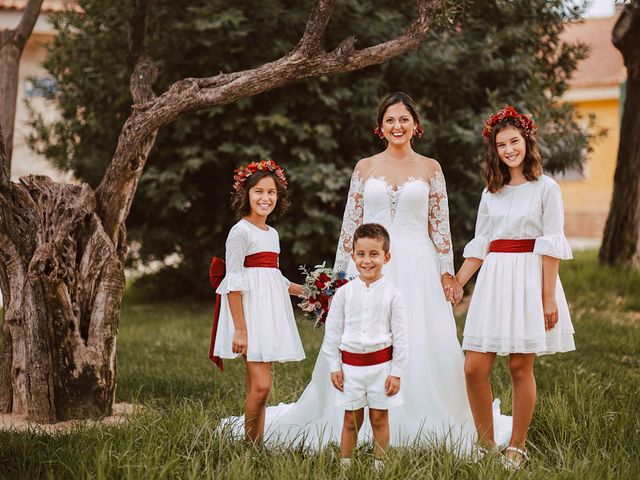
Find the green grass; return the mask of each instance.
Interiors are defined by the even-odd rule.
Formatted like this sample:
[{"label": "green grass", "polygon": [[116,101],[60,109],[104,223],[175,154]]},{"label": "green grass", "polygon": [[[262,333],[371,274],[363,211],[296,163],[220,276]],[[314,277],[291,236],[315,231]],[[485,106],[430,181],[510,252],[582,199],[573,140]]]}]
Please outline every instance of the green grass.
[{"label": "green grass", "polygon": [[[354,465],[348,470],[340,469],[336,445],[314,454],[293,449],[276,451],[258,450],[214,431],[219,418],[243,411],[244,370],[241,362],[227,361],[222,375],[207,358],[211,319],[210,305],[140,304],[125,302],[118,342],[118,401],[135,402],[149,407],[118,427],[85,427],[64,435],[0,432],[0,478],[32,479],[41,478],[117,478],[130,479],[180,478],[289,479],[374,478],[370,446],[359,449]],[[533,461],[514,477],[539,479],[556,478],[605,479],[640,478],[640,274],[597,266],[595,252],[586,252],[561,265],[561,277],[571,304],[578,351],[566,354],[543,357],[537,360],[538,402],[528,442]],[[456,458],[446,450],[417,449],[393,449],[381,478],[417,479],[430,478],[510,478],[493,457],[474,464]],[[299,324],[308,357],[307,361],[275,366],[275,381],[271,403],[295,401],[308,381],[323,334],[306,323]],[[496,366],[493,382],[495,394],[502,399],[503,409],[509,412],[510,386],[504,358]]]}]

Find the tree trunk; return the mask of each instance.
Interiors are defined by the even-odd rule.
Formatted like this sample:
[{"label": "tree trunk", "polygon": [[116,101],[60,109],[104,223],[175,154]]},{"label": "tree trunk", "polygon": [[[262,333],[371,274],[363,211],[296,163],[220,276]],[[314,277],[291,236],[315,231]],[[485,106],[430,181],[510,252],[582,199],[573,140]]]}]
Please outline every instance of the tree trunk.
[{"label": "tree trunk", "polygon": [[96,203],[94,194],[88,186],[60,185],[45,177],[30,176],[1,189],[0,211],[9,227],[0,229],[0,274],[5,305],[3,332],[4,349],[0,365],[0,411],[26,415],[30,420],[45,423],[75,418],[96,418],[110,413],[114,398],[116,382],[116,340],[121,299],[124,289],[123,259],[124,251],[117,252],[102,228],[100,218],[95,214]]},{"label": "tree trunk", "polygon": [[162,95],[156,97],[151,88],[157,76],[156,66],[145,54],[145,35],[150,0],[134,0],[129,41],[129,61],[134,68],[130,81],[134,105],[120,135],[115,153],[95,194],[90,187],[58,184],[45,177],[26,176],[17,184],[10,182],[0,124],[0,284],[5,303],[3,351],[0,361],[0,412],[24,413],[30,421],[51,422],[74,418],[94,418],[111,413],[116,387],[116,342],[120,308],[124,287],[123,263],[126,247],[125,223],[141,175],[159,128],[191,112],[229,103],[303,79],[364,68],[418,48],[427,34],[441,0],[418,0],[418,16],[403,34],[389,41],[360,50],[355,49],[353,38],[347,39],[329,53],[320,48],[324,32],[335,6],[335,0],[318,0],[312,9],[302,38],[292,52],[279,59],[255,69],[198,79],[184,79],[175,83]]},{"label": "tree trunk", "polygon": [[0,30],[0,124],[4,132],[5,152],[9,169],[12,156],[14,127],[16,111],[20,58],[38,17],[43,0],[29,0],[19,23],[15,30]]},{"label": "tree trunk", "polygon": [[640,1],[625,6],[613,30],[613,43],[622,53],[627,71],[627,92],[622,120],[619,146],[612,199],[599,256],[600,262],[605,264],[629,266],[640,271],[640,47]]}]

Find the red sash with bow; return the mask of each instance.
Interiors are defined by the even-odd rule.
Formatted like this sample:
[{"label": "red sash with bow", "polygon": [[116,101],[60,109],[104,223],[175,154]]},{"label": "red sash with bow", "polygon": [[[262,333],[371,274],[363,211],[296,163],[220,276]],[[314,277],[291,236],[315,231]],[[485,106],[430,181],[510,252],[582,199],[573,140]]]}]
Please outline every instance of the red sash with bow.
[{"label": "red sash with bow", "polygon": [[[278,268],[279,255],[274,252],[260,252],[246,256],[244,262],[244,267],[249,268]],[[221,299],[221,295],[216,293],[216,297],[210,347],[209,358],[223,371],[223,363],[221,358],[214,355],[214,349],[219,318]],[[211,264],[209,274],[210,283],[215,292],[222,282],[225,276],[226,270],[224,261],[217,257],[213,257]]]}]

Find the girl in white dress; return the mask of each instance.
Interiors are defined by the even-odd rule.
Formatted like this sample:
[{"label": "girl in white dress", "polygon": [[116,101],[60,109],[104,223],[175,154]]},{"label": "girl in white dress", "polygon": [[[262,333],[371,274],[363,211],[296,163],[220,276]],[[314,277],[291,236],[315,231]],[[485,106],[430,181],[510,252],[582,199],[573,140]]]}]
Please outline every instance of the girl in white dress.
[{"label": "girl in white dress", "polygon": [[559,259],[572,259],[572,254],[563,232],[563,205],[559,186],[553,179],[542,174],[541,160],[535,137],[536,127],[532,119],[507,106],[491,116],[486,122],[483,134],[487,140],[484,177],[486,186],[481,199],[477,219],[475,237],[464,248],[465,261],[456,277],[462,286],[480,268],[465,324],[463,348],[466,352],[465,373],[468,395],[481,446],[487,448],[495,447],[491,408],[492,393],[489,376],[496,355],[508,355],[513,391],[513,430],[504,458],[507,467],[518,468],[527,458],[525,442],[536,399],[536,385],[533,370],[534,356],[574,350],[573,329],[565,296],[558,275]]},{"label": "girl in white dress", "polygon": [[266,405],[272,386],[271,362],[303,361],[305,355],[296,325],[289,295],[302,295],[302,287],[287,280],[278,269],[279,239],[277,231],[266,224],[267,216],[281,214],[287,207],[286,179],[283,170],[274,162],[270,160],[251,163],[237,170],[235,176],[233,206],[242,219],[231,228],[226,243],[226,276],[216,291],[220,298],[219,318],[214,321],[214,331],[212,337],[212,360],[222,367],[221,359],[243,356],[247,367],[245,426],[246,437],[254,443],[260,443],[263,437]]}]

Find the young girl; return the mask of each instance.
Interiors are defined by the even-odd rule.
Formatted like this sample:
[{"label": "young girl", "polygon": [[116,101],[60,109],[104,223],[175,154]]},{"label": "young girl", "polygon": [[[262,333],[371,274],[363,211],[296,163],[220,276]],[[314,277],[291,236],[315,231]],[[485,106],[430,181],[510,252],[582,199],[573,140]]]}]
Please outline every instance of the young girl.
[{"label": "young girl", "polygon": [[464,249],[465,260],[456,277],[462,286],[480,268],[465,324],[463,348],[466,352],[465,371],[468,395],[481,447],[495,448],[491,403],[492,397],[489,375],[496,355],[508,355],[513,392],[513,427],[511,439],[503,457],[506,467],[518,468],[528,459],[525,442],[536,399],[536,385],[533,371],[534,356],[574,350],[573,329],[564,293],[558,277],[559,259],[572,259],[572,254],[563,232],[563,206],[559,186],[553,179],[542,174],[541,159],[535,136],[537,129],[532,119],[507,106],[491,116],[486,122],[483,135],[487,141],[484,174],[486,188],[483,192],[478,212],[475,237]]},{"label": "young girl", "polygon": [[221,296],[217,329],[214,325],[212,360],[221,366],[220,358],[236,358],[241,355],[245,360],[247,370],[246,385],[245,436],[255,444],[261,443],[263,437],[266,405],[272,386],[271,362],[303,361],[305,356],[296,325],[289,295],[302,295],[302,287],[287,280],[278,269],[279,239],[277,231],[266,224],[267,217],[281,214],[287,207],[287,184],[283,170],[274,161],[253,162],[237,170],[234,179],[234,192],[232,205],[241,220],[231,228],[226,243],[226,276],[215,292]]}]

